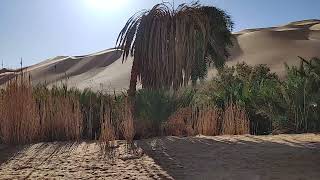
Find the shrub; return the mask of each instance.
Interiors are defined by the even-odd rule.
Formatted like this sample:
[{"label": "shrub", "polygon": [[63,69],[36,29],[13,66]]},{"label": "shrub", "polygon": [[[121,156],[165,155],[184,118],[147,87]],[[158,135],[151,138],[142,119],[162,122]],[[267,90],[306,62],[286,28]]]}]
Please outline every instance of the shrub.
[{"label": "shrub", "polygon": [[320,102],[320,83],[319,79],[320,75],[320,59],[316,58],[312,58],[309,62],[302,58],[300,67],[290,67],[286,65],[287,73],[287,80],[282,83],[282,89],[281,93],[282,99],[281,107],[284,111],[275,111],[275,120],[276,124],[275,129],[283,129],[289,132],[314,132],[320,130],[320,109],[318,105]]},{"label": "shrub", "polygon": [[[171,114],[173,114],[176,110],[176,103],[172,93],[168,91],[164,90],[139,90],[136,95],[135,102],[135,115],[134,113],[136,128],[137,126],[137,137],[146,137],[155,136],[161,134],[161,124],[167,120]],[[141,133],[146,133],[144,134],[139,134]]]}]

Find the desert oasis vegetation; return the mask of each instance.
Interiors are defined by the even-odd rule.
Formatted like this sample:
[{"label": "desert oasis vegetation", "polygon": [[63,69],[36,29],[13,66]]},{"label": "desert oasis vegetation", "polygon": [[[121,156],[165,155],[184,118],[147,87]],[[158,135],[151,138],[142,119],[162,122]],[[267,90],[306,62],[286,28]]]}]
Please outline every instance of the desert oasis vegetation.
[{"label": "desert oasis vegetation", "polygon": [[[214,2],[188,1],[138,1],[82,0],[96,13],[89,22],[101,23],[99,17],[104,11],[114,18],[120,18],[119,12],[126,11],[126,4],[136,5],[138,9],[123,15],[125,20],[117,23],[120,28],[113,31],[112,48],[85,55],[62,55],[31,63],[19,58],[17,67],[5,66],[3,59],[0,71],[0,179],[219,179],[267,180],[272,179],[315,180],[320,178],[320,20],[314,18],[296,19],[277,26],[239,30],[236,13],[232,14]],[[20,48],[28,38],[8,41],[5,36],[22,33],[19,29],[11,30],[7,26],[18,26],[20,15],[12,25],[8,25],[10,11],[21,10],[20,1],[0,2],[5,8],[0,23],[4,30],[0,31],[0,53],[15,54],[8,47]],[[51,29],[52,37],[46,36],[47,42],[37,48],[58,49],[50,42],[61,33],[73,36],[66,28],[78,25],[68,25],[68,14],[74,23],[72,13],[85,14],[71,8],[65,17],[57,17],[62,26]],[[37,31],[21,52],[34,51],[31,47],[39,41],[46,28]],[[31,10],[40,6],[35,0],[34,5],[29,4],[21,13],[29,17],[29,12],[40,19],[31,20],[25,17],[31,24],[41,20],[39,15]],[[50,7],[42,13],[47,27],[57,19],[46,14],[52,13]],[[88,39],[74,35],[84,43],[72,42],[72,46],[85,48]],[[84,28],[87,33],[108,33],[107,29]],[[60,42],[58,48],[66,49],[69,41]],[[61,12],[72,2],[62,2]],[[305,3],[315,7],[318,2],[310,0]],[[51,5],[42,2],[42,7],[61,3],[53,1]],[[255,18],[253,13],[245,19],[250,21]],[[299,6],[290,3],[286,0],[287,6]],[[275,4],[274,0],[262,4]]]}]

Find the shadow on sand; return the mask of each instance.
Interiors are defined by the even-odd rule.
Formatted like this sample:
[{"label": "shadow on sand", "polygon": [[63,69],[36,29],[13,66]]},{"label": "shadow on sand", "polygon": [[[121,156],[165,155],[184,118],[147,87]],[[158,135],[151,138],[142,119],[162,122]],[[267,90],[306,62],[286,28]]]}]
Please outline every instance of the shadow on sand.
[{"label": "shadow on sand", "polygon": [[156,163],[172,177],[175,179],[218,179],[252,180],[283,179],[301,179],[319,179],[320,175],[320,145],[319,141],[306,143],[293,140],[282,139],[278,142],[272,142],[268,140],[264,140],[255,136],[245,136],[245,138],[235,138],[238,136],[230,138],[222,137],[190,137],[186,138],[170,137],[157,138],[143,141],[139,141],[138,145],[142,148],[147,155],[153,158]]}]

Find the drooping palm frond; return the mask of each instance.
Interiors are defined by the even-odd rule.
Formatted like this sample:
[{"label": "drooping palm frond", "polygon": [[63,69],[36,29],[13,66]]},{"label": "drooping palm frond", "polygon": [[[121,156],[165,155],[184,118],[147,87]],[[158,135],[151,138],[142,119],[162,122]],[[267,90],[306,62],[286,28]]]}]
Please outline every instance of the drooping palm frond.
[{"label": "drooping palm frond", "polygon": [[231,31],[233,25],[229,16],[223,11],[215,7],[201,6],[197,3],[189,5],[183,4],[174,9],[170,4],[166,3],[156,4],[151,10],[146,11],[142,11],[134,15],[129,19],[120,33],[117,40],[117,47],[123,50],[123,59],[125,59],[130,55],[134,57],[131,77],[130,88],[135,88],[136,78],[140,78],[143,87],[149,89],[168,88],[172,87],[175,89],[189,82],[193,70],[197,66],[209,63],[209,60],[203,61],[206,57],[211,57],[210,61],[221,65],[228,55],[226,46],[231,45]]}]

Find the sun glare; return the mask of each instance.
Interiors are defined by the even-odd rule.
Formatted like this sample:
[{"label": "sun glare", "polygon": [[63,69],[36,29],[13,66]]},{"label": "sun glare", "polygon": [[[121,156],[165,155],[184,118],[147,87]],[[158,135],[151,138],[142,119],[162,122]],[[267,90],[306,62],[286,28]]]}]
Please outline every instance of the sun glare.
[{"label": "sun glare", "polygon": [[86,0],[86,2],[87,6],[91,8],[96,11],[117,11],[126,5],[127,2],[128,4],[128,0]]}]

